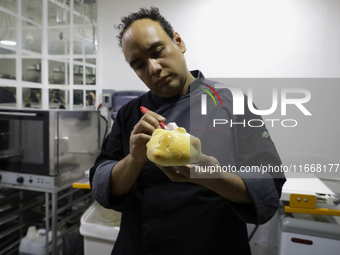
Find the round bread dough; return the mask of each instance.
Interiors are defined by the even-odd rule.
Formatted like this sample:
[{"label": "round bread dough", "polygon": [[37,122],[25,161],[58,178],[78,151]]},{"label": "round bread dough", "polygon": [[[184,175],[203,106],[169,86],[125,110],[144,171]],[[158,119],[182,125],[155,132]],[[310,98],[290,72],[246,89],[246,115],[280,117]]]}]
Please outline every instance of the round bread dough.
[{"label": "round bread dough", "polygon": [[199,138],[193,136],[186,132],[186,130],[182,127],[180,127],[174,130],[155,129],[153,133],[151,138],[147,144],[147,156],[149,160],[159,165],[164,166],[181,166],[186,165],[190,163],[194,163],[199,161],[201,157],[201,143]]}]

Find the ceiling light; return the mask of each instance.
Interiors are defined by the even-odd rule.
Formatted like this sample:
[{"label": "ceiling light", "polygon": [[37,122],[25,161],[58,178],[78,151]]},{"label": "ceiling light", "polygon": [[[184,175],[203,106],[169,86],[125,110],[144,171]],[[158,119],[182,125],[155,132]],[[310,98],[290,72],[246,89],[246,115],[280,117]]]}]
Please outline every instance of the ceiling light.
[{"label": "ceiling light", "polygon": [[15,46],[17,43],[15,41],[5,40],[0,40],[0,43],[4,45],[8,45]]}]

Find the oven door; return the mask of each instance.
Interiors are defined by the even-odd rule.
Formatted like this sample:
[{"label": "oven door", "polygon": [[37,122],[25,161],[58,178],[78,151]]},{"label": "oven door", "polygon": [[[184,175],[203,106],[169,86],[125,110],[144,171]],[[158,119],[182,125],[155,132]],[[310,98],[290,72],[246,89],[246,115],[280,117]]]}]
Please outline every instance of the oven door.
[{"label": "oven door", "polygon": [[10,110],[0,110],[0,170],[15,172],[36,174],[45,175],[49,174],[49,111],[32,111]]}]

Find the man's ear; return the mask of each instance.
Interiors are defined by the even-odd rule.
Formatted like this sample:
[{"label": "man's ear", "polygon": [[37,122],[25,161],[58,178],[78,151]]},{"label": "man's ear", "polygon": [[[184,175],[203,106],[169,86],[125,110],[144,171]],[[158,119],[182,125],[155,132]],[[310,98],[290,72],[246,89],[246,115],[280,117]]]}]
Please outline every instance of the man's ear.
[{"label": "man's ear", "polygon": [[186,51],[186,47],[184,42],[178,33],[179,32],[174,31],[173,34],[173,39],[175,43],[179,48],[182,52],[183,53],[187,52]]}]

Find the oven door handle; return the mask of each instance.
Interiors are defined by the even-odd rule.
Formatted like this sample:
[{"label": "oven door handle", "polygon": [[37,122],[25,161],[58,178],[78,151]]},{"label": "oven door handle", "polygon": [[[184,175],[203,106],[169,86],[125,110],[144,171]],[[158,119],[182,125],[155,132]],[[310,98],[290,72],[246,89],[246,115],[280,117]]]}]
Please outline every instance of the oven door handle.
[{"label": "oven door handle", "polygon": [[19,152],[10,154],[5,155],[7,154],[3,155],[0,155],[0,159],[5,159],[13,157],[22,156],[23,156],[23,152]]},{"label": "oven door handle", "polygon": [[37,116],[37,114],[35,113],[30,113],[14,112],[0,112],[0,115],[4,115],[17,116],[30,116],[34,117],[32,116]]}]

